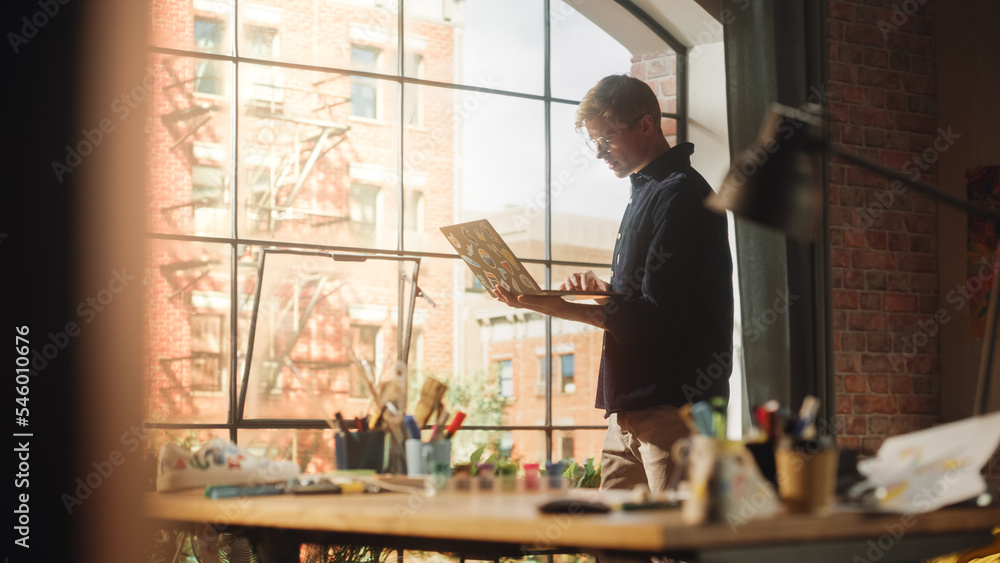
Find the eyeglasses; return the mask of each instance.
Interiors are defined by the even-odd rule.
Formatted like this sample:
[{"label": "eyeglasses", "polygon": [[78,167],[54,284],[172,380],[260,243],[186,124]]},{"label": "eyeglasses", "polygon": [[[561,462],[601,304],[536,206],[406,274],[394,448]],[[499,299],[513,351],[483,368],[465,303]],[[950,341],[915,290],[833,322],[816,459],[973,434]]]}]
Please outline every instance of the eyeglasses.
[{"label": "eyeglasses", "polygon": [[587,145],[593,152],[598,153],[602,150],[605,152],[609,152],[614,146],[614,142],[618,135],[610,135],[596,138],[588,138],[585,140]]},{"label": "eyeglasses", "polygon": [[[618,134],[614,134],[595,138],[586,138],[585,141],[589,148],[596,153],[598,153],[602,150],[605,152],[609,152],[615,145]],[[645,116],[640,116],[628,123],[623,129],[629,129],[641,120]]]}]

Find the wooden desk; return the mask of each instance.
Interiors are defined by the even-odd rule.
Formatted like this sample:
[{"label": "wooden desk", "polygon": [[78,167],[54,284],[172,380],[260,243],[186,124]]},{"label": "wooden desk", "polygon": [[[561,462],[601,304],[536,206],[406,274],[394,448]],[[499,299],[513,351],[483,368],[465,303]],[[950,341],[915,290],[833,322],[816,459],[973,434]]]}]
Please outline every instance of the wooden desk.
[{"label": "wooden desk", "polygon": [[435,496],[400,493],[340,495],[284,495],[208,500],[199,492],[151,495],[146,498],[146,516],[166,524],[209,523],[226,530],[288,542],[304,541],[331,544],[379,545],[384,547],[511,556],[556,549],[561,552],[629,552],[648,561],[649,553],[665,553],[692,561],[880,561],[912,561],[991,543],[990,529],[1000,524],[1000,507],[978,508],[952,508],[921,515],[866,515],[843,512],[823,517],[788,515],[736,525],[721,523],[702,526],[684,526],[676,509],[594,514],[543,515],[537,511],[538,504],[555,497],[549,494],[481,493],[441,493]]}]

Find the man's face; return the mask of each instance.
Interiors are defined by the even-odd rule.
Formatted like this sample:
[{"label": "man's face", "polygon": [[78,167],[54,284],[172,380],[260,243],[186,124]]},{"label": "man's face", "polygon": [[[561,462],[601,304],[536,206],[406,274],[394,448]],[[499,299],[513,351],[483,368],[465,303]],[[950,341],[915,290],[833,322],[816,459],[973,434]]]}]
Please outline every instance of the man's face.
[{"label": "man's face", "polygon": [[615,175],[620,178],[624,178],[639,170],[643,163],[641,159],[643,153],[639,149],[642,141],[638,125],[641,120],[628,124],[617,123],[601,116],[593,116],[583,121],[589,138],[593,141],[592,145],[596,144],[597,158],[604,160]]}]

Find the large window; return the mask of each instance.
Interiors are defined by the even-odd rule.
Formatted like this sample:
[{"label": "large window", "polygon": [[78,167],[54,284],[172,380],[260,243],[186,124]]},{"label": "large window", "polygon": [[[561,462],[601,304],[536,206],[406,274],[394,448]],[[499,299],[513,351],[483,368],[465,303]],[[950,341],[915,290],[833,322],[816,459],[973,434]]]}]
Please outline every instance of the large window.
[{"label": "large window", "polygon": [[[464,461],[480,445],[524,463],[599,452],[606,421],[594,406],[602,333],[594,328],[498,305],[471,274],[438,228],[458,222],[489,218],[539,282],[552,287],[571,272],[590,268],[606,276],[618,224],[627,202],[628,181],[616,179],[585,145],[573,122],[579,98],[604,75],[626,72],[646,80],[660,97],[665,131],[672,143],[685,140],[682,58],[665,40],[669,35],[619,11],[621,42],[596,24],[612,4],[542,0],[347,1],[261,0],[255,3],[165,0],[152,4],[150,66],[156,78],[150,96],[147,213],[150,249],[147,261],[147,409],[166,439],[226,434],[239,441],[280,449],[312,471],[333,468],[332,433],[323,419],[338,411],[348,418],[371,413],[370,387],[387,381],[408,342],[411,399],[426,376],[448,384],[447,408],[469,414],[453,446],[454,461]],[[424,297],[408,301],[413,273],[392,261],[334,262],[330,252],[420,258],[419,285]],[[400,330],[412,323],[411,339]]]}]

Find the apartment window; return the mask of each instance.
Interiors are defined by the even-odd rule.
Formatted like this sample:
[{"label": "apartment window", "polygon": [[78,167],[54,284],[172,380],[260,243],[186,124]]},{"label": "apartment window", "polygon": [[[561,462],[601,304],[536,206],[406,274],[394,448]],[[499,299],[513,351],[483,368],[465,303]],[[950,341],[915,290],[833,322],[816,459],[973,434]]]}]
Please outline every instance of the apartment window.
[{"label": "apartment window", "polygon": [[565,354],[560,357],[560,382],[561,388],[564,393],[572,393],[576,390],[574,374],[574,366],[575,362],[574,358],[574,354]]},{"label": "apartment window", "polygon": [[[280,107],[283,97],[280,81],[280,69],[276,67],[263,65],[247,65],[241,68],[246,75],[250,101],[271,106],[272,111],[277,111]],[[250,57],[261,59],[274,59],[277,32],[275,29],[256,26],[246,26],[246,48]]]},{"label": "apartment window", "polygon": [[377,229],[377,208],[379,188],[375,186],[359,184],[355,184],[350,187],[349,202],[349,218],[351,222],[352,233],[358,243],[374,243]]},{"label": "apartment window", "polygon": [[547,366],[546,357],[543,355],[538,358],[537,364],[538,368],[535,389],[536,396],[544,396],[546,392],[547,380]]},{"label": "apartment window", "polygon": [[420,232],[424,230],[424,192],[416,190],[411,190],[406,193],[406,197],[404,205],[404,228],[409,231],[413,231]]},{"label": "apartment window", "polygon": [[500,391],[500,396],[505,398],[514,397],[513,367],[512,360],[502,360],[497,363],[499,385]]},{"label": "apartment window", "polygon": [[225,326],[223,322],[225,316],[219,313],[201,313],[192,315],[190,319],[191,333],[191,374],[192,382],[191,387],[193,391],[210,392],[220,392],[223,388],[222,367],[223,337]]},{"label": "apartment window", "polygon": [[[222,71],[222,64],[218,61],[199,59],[195,59],[194,80],[194,89],[196,93],[215,95],[221,95],[223,82]],[[195,18],[194,23],[194,41],[195,47],[198,51],[210,53],[220,53],[222,46],[222,25],[219,21]]]},{"label": "apartment window", "polygon": [[561,459],[575,459],[575,446],[574,437],[569,434],[563,434],[560,441],[561,449]]},{"label": "apartment window", "polygon": [[[406,88],[405,100],[404,119],[407,125],[416,126],[424,126],[423,97],[423,88],[417,87],[412,88]],[[407,74],[416,78],[424,78],[424,57],[420,54],[413,53],[408,56],[406,63]]]},{"label": "apartment window", "polygon": [[[351,79],[350,96],[351,115],[357,117],[377,119],[377,86],[375,78],[356,76]],[[352,68],[370,71],[376,70],[379,53],[379,49],[357,46],[351,48],[351,58]]]}]

